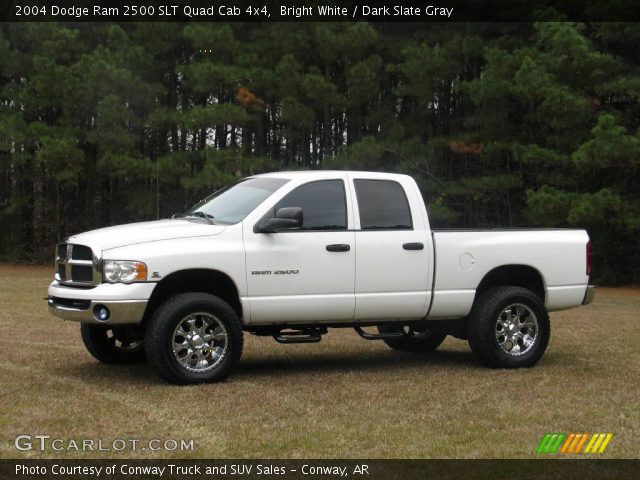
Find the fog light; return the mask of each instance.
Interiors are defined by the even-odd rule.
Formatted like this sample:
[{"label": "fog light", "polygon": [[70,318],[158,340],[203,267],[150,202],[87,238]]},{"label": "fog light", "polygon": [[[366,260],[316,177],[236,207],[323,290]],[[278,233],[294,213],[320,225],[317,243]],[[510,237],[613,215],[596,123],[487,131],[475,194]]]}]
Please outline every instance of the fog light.
[{"label": "fog light", "polygon": [[102,305],[96,305],[94,308],[94,315],[97,320],[102,321],[106,321],[108,320],[110,316],[110,312],[107,307],[106,307]]}]

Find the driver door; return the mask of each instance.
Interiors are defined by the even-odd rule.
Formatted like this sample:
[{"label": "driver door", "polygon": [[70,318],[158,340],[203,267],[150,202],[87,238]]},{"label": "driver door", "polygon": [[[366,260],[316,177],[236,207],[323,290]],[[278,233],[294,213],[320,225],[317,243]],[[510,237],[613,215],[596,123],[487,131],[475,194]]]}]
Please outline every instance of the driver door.
[{"label": "driver door", "polygon": [[303,222],[301,228],[270,233],[256,233],[253,228],[245,228],[244,237],[246,255],[248,298],[250,304],[252,324],[273,323],[343,322],[352,320],[355,306],[354,286],[355,276],[355,233],[348,228],[351,215],[348,209],[346,183],[343,178],[307,182],[297,187],[274,205],[267,215],[274,216],[281,207],[301,207],[303,211]]}]

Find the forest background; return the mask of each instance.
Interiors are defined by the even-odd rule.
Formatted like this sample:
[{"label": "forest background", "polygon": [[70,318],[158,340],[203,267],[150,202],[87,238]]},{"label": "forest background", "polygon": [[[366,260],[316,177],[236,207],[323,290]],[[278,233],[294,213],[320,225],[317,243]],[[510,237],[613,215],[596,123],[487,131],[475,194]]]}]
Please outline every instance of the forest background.
[{"label": "forest background", "polygon": [[640,284],[640,23],[581,23],[544,21],[536,23],[196,23],[0,23],[0,260],[35,263],[52,261],[54,244],[70,234],[107,225],[169,217],[217,189],[249,174],[288,169],[356,169],[401,172],[414,176],[422,191],[434,227],[586,227],[592,239],[594,280],[602,284]]}]

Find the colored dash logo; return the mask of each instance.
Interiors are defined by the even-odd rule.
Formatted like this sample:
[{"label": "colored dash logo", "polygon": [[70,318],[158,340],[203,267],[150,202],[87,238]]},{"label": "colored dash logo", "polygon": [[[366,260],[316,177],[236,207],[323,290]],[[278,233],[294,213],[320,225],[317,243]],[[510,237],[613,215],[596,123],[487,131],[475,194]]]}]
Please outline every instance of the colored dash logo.
[{"label": "colored dash logo", "polygon": [[613,433],[571,433],[567,434],[563,433],[547,433],[542,440],[537,448],[536,453],[541,454],[599,454],[604,452],[613,436]]}]

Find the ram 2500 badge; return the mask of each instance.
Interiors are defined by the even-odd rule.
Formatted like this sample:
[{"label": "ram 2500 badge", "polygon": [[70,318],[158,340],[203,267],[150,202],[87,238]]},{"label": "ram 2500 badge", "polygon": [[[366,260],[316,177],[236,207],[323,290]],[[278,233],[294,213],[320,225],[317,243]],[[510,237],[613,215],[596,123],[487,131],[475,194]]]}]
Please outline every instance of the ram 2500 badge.
[{"label": "ram 2500 badge", "polygon": [[363,339],[382,340],[393,349],[418,353],[432,352],[448,334],[467,340],[478,360],[491,367],[530,367],[544,354],[550,335],[549,311],[573,308],[592,301],[594,290],[590,284],[589,238],[585,230],[432,230],[421,194],[413,178],[404,175],[361,172],[317,171],[313,172],[283,172],[252,176],[217,192],[175,218],[106,228],[71,236],[56,248],[56,276],[48,290],[48,306],[53,315],[81,323],[81,334],[87,350],[102,363],[123,363],[147,360],[163,378],[176,384],[218,381],[226,377],[241,358],[244,332],[272,336],[280,343],[319,342],[329,327],[352,327]]}]

